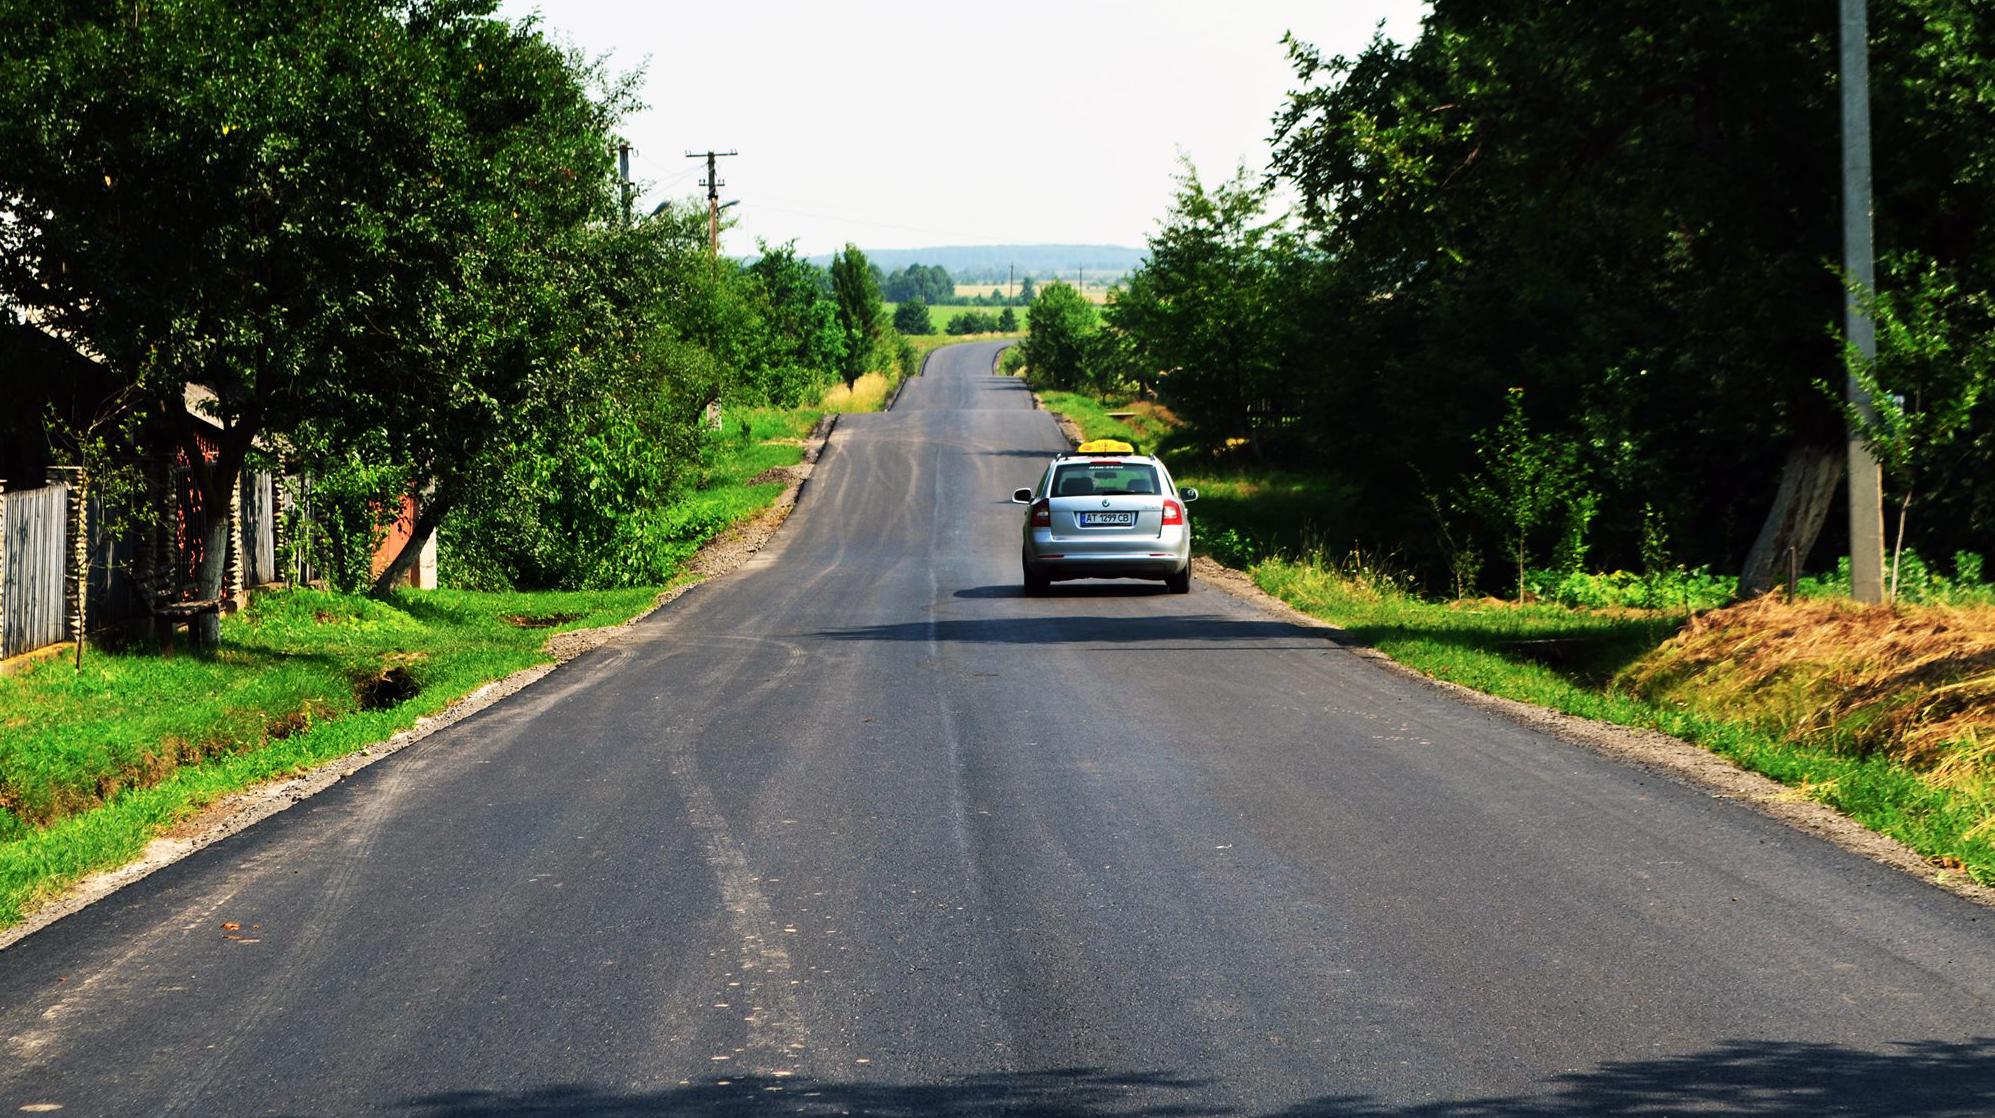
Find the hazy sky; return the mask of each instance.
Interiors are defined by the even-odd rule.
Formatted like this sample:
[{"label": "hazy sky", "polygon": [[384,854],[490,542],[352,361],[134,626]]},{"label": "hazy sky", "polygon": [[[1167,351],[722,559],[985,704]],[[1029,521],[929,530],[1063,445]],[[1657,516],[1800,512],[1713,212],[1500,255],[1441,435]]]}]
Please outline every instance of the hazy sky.
[{"label": "hazy sky", "polygon": [[1359,50],[1382,19],[1393,39],[1411,39],[1427,4],[1418,0],[1012,0],[996,5],[859,0],[705,0],[697,3],[594,0],[505,0],[502,13],[515,18],[538,11],[552,32],[620,70],[644,68],[647,109],[626,124],[646,205],[699,192],[705,163],[683,158],[686,150],[738,149],[741,155],[721,161],[722,199],[739,199],[723,250],[749,254],[758,238],[795,241],[806,254],[833,250],[848,240],[870,248],[992,243],[1112,243],[1139,247],[1167,205],[1181,149],[1209,180],[1224,176],[1239,160],[1260,168],[1273,117],[1295,80],[1278,41],[1287,30],[1331,53]]}]

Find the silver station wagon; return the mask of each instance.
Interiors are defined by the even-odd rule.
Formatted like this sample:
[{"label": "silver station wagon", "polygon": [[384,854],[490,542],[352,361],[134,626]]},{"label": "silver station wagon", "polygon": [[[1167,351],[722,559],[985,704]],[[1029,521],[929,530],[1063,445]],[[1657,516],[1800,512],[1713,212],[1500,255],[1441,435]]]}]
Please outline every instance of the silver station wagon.
[{"label": "silver station wagon", "polygon": [[1111,439],[1085,443],[1075,452],[1056,457],[1035,488],[1015,490],[1012,501],[1028,506],[1022,545],[1023,584],[1027,594],[1043,592],[1053,581],[1094,578],[1131,578],[1163,581],[1172,593],[1189,592],[1191,527],[1185,506],[1198,498],[1196,489],[1179,490],[1160,460],[1133,452],[1131,445]]}]

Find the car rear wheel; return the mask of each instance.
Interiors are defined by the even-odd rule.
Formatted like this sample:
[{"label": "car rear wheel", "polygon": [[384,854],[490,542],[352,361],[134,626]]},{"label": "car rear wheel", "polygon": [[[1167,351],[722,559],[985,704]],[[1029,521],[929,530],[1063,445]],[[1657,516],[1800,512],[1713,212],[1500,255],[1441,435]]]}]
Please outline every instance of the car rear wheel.
[{"label": "car rear wheel", "polygon": [[1182,570],[1168,576],[1165,581],[1169,593],[1180,594],[1190,593],[1191,585],[1191,575],[1189,565]]}]

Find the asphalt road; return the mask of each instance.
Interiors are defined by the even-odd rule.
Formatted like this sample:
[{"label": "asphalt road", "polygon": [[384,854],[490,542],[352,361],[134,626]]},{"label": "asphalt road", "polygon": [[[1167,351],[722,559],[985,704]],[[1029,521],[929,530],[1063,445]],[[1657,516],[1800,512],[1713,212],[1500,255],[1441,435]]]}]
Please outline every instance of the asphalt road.
[{"label": "asphalt road", "polygon": [[734,1113],[1561,1116],[1592,1114],[1959,1115],[1995,1112],[1995,914],[1724,802],[1465,707],[1214,589],[1174,597],[1142,584],[1063,584],[1045,599],[1019,595],[1014,488],[1031,483],[1061,439],[1019,383],[989,376],[992,345],[942,350],[892,413],[844,419],[789,525],[748,569],[697,589],[617,643],[308,801],[0,952],[0,1112],[59,1103],[67,1114],[721,1115]]}]

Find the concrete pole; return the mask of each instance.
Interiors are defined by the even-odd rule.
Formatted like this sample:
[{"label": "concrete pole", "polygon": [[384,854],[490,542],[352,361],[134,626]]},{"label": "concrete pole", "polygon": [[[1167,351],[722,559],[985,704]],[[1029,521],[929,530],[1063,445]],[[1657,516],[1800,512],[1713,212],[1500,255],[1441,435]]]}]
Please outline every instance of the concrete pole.
[{"label": "concrete pole", "polygon": [[[1844,264],[1853,289],[1846,295],[1845,336],[1865,361],[1876,357],[1874,323],[1859,303],[1859,296],[1875,290],[1867,25],[1866,0],[1840,0],[1840,79],[1842,112]],[[1876,603],[1884,601],[1883,557],[1884,545],[1881,473],[1879,464],[1854,428],[1847,434],[1852,596],[1861,603]],[[1869,396],[1854,374],[1846,376],[1846,399],[1865,415],[1872,414]]]}]

